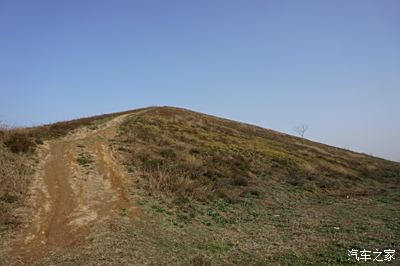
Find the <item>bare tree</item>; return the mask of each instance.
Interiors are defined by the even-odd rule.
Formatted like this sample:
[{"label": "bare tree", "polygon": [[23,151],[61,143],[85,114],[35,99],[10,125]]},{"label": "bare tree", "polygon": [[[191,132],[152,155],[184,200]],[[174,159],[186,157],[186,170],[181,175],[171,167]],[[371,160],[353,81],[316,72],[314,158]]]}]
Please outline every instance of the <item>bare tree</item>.
[{"label": "bare tree", "polygon": [[309,127],[309,126],[305,124],[301,124],[303,125],[298,126],[295,128],[295,132],[302,138],[302,142],[304,140],[304,136]]}]

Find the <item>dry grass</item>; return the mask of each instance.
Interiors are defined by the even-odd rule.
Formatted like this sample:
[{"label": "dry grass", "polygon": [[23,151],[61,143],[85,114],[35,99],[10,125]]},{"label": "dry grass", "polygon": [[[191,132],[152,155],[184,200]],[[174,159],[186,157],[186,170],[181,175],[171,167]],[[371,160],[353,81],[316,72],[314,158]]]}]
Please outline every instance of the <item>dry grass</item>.
[{"label": "dry grass", "polygon": [[187,177],[187,173],[183,172],[178,169],[174,169],[164,166],[159,165],[154,168],[143,169],[142,176],[147,182],[145,183],[149,186],[147,188],[151,194],[156,194],[160,192],[172,194],[186,199],[193,199],[197,195],[204,191],[204,188],[197,186],[194,181]]},{"label": "dry grass", "polygon": [[[92,227],[86,245],[75,250],[61,250],[37,263],[47,265],[212,265],[339,265],[347,263],[347,248],[395,248],[400,237],[400,181],[400,165],[395,163],[305,140],[253,126],[175,108],[156,108],[140,114],[129,116],[119,129],[119,136],[111,142],[130,177],[125,186],[130,201],[142,210],[140,217],[128,217],[123,209]],[[17,162],[33,153],[13,153],[3,144],[0,150],[2,169],[10,169],[1,173],[2,183],[7,183],[8,191],[24,194],[25,166]],[[82,126],[93,127],[113,116],[109,115],[94,119],[86,119],[31,129],[29,135],[37,144],[42,140],[63,136]],[[12,215],[12,209],[20,203],[4,203]]]},{"label": "dry grass", "polygon": [[28,165],[28,160],[25,155],[12,153],[0,141],[0,219],[0,232],[6,230],[16,227],[21,221],[14,211],[18,208],[22,206],[29,187],[30,181],[29,177],[32,173],[32,169]]},{"label": "dry grass", "polygon": [[[392,247],[400,232],[397,221],[391,219],[398,215],[400,172],[400,165],[392,162],[347,151],[248,125],[174,108],[158,108],[127,119],[120,129],[119,137],[113,143],[124,159],[123,163],[134,178],[138,178],[138,185],[133,190],[135,195],[142,195],[141,205],[155,221],[164,221],[167,225],[152,228],[161,236],[179,229],[186,244],[179,252],[184,252],[190,260],[185,262],[199,265],[220,264],[283,265],[310,264],[341,264],[347,261],[347,248],[365,246]],[[377,229],[385,235],[379,237],[368,227]],[[360,205],[365,205],[369,210],[363,214],[362,209],[355,211]],[[171,252],[159,247],[158,251],[167,255]],[[388,201],[385,205],[380,204],[381,200]],[[171,233],[171,242],[176,238]]]},{"label": "dry grass", "polygon": [[89,127],[94,127],[117,116],[129,112],[122,112],[120,113],[102,115],[88,118],[84,118],[42,126],[27,128],[12,128],[1,122],[0,123],[0,217],[0,232],[16,227],[21,221],[17,214],[16,210],[24,204],[33,173],[33,167],[31,166],[35,159],[35,150],[37,146],[43,143],[43,141],[64,136],[70,132],[84,126]]},{"label": "dry grass", "polygon": [[4,144],[11,152],[16,153],[28,153],[33,151],[36,146],[36,144],[32,136],[30,136],[29,130],[25,129],[15,129],[6,131],[3,137],[4,139]]},{"label": "dry grass", "polygon": [[[337,195],[341,193],[357,192],[361,188],[367,191],[372,183],[377,182],[383,183],[397,180],[400,170],[400,165],[372,157],[354,157],[352,152],[309,141],[248,125],[175,108],[157,108],[138,116],[133,116],[120,127],[119,144],[117,148],[124,153],[126,160],[125,164],[136,167],[151,191],[157,190],[162,193],[179,192],[179,197],[187,195],[198,200],[212,199],[217,195],[225,195],[228,190],[240,192],[232,194],[243,195],[250,188],[262,188],[276,179],[289,190],[294,187],[320,193],[329,193]],[[198,194],[189,187],[208,187],[208,194]],[[182,186],[188,186],[187,193],[182,193]],[[372,168],[371,165],[380,165]]]}]

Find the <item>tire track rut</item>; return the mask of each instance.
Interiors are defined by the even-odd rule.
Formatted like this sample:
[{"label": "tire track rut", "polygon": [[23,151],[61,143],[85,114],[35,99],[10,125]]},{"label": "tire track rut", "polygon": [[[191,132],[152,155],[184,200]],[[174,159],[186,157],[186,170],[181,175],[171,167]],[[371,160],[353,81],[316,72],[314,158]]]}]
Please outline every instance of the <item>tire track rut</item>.
[{"label": "tire track rut", "polygon": [[58,249],[78,247],[83,244],[90,231],[89,225],[101,219],[108,219],[120,209],[124,209],[131,216],[138,214],[138,209],[130,203],[124,189],[124,175],[108,144],[108,140],[115,136],[117,127],[127,115],[121,115],[106,123],[98,129],[94,130],[82,128],[64,138],[45,142],[41,149],[39,158],[41,162],[31,191],[35,214],[13,247],[13,255],[26,263],[31,263]]}]

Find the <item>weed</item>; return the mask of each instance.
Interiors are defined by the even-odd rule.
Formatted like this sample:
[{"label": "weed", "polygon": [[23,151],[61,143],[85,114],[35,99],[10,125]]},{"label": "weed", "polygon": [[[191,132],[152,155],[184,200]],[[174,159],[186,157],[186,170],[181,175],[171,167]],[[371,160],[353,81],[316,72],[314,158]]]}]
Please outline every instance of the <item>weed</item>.
[{"label": "weed", "polygon": [[151,206],[152,208],[153,209],[157,212],[161,213],[165,213],[167,212],[165,208],[159,205],[158,205],[155,204]]},{"label": "weed", "polygon": [[208,244],[208,248],[210,249],[212,253],[221,253],[229,251],[231,245],[228,244],[223,242],[216,239],[211,239]]}]

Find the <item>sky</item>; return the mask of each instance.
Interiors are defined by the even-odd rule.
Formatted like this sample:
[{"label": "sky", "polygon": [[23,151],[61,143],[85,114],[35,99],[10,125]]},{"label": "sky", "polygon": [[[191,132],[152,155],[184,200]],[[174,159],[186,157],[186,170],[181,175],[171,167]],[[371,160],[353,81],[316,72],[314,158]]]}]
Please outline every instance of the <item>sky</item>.
[{"label": "sky", "polygon": [[292,0],[260,1],[214,0],[191,1],[119,0],[111,1],[95,0],[43,1],[0,0],[0,120],[15,126],[28,126],[148,106],[177,106],[253,124],[295,135],[294,127],[301,124],[309,125],[305,138],[393,160],[400,161],[400,0],[368,0],[304,1]]}]

